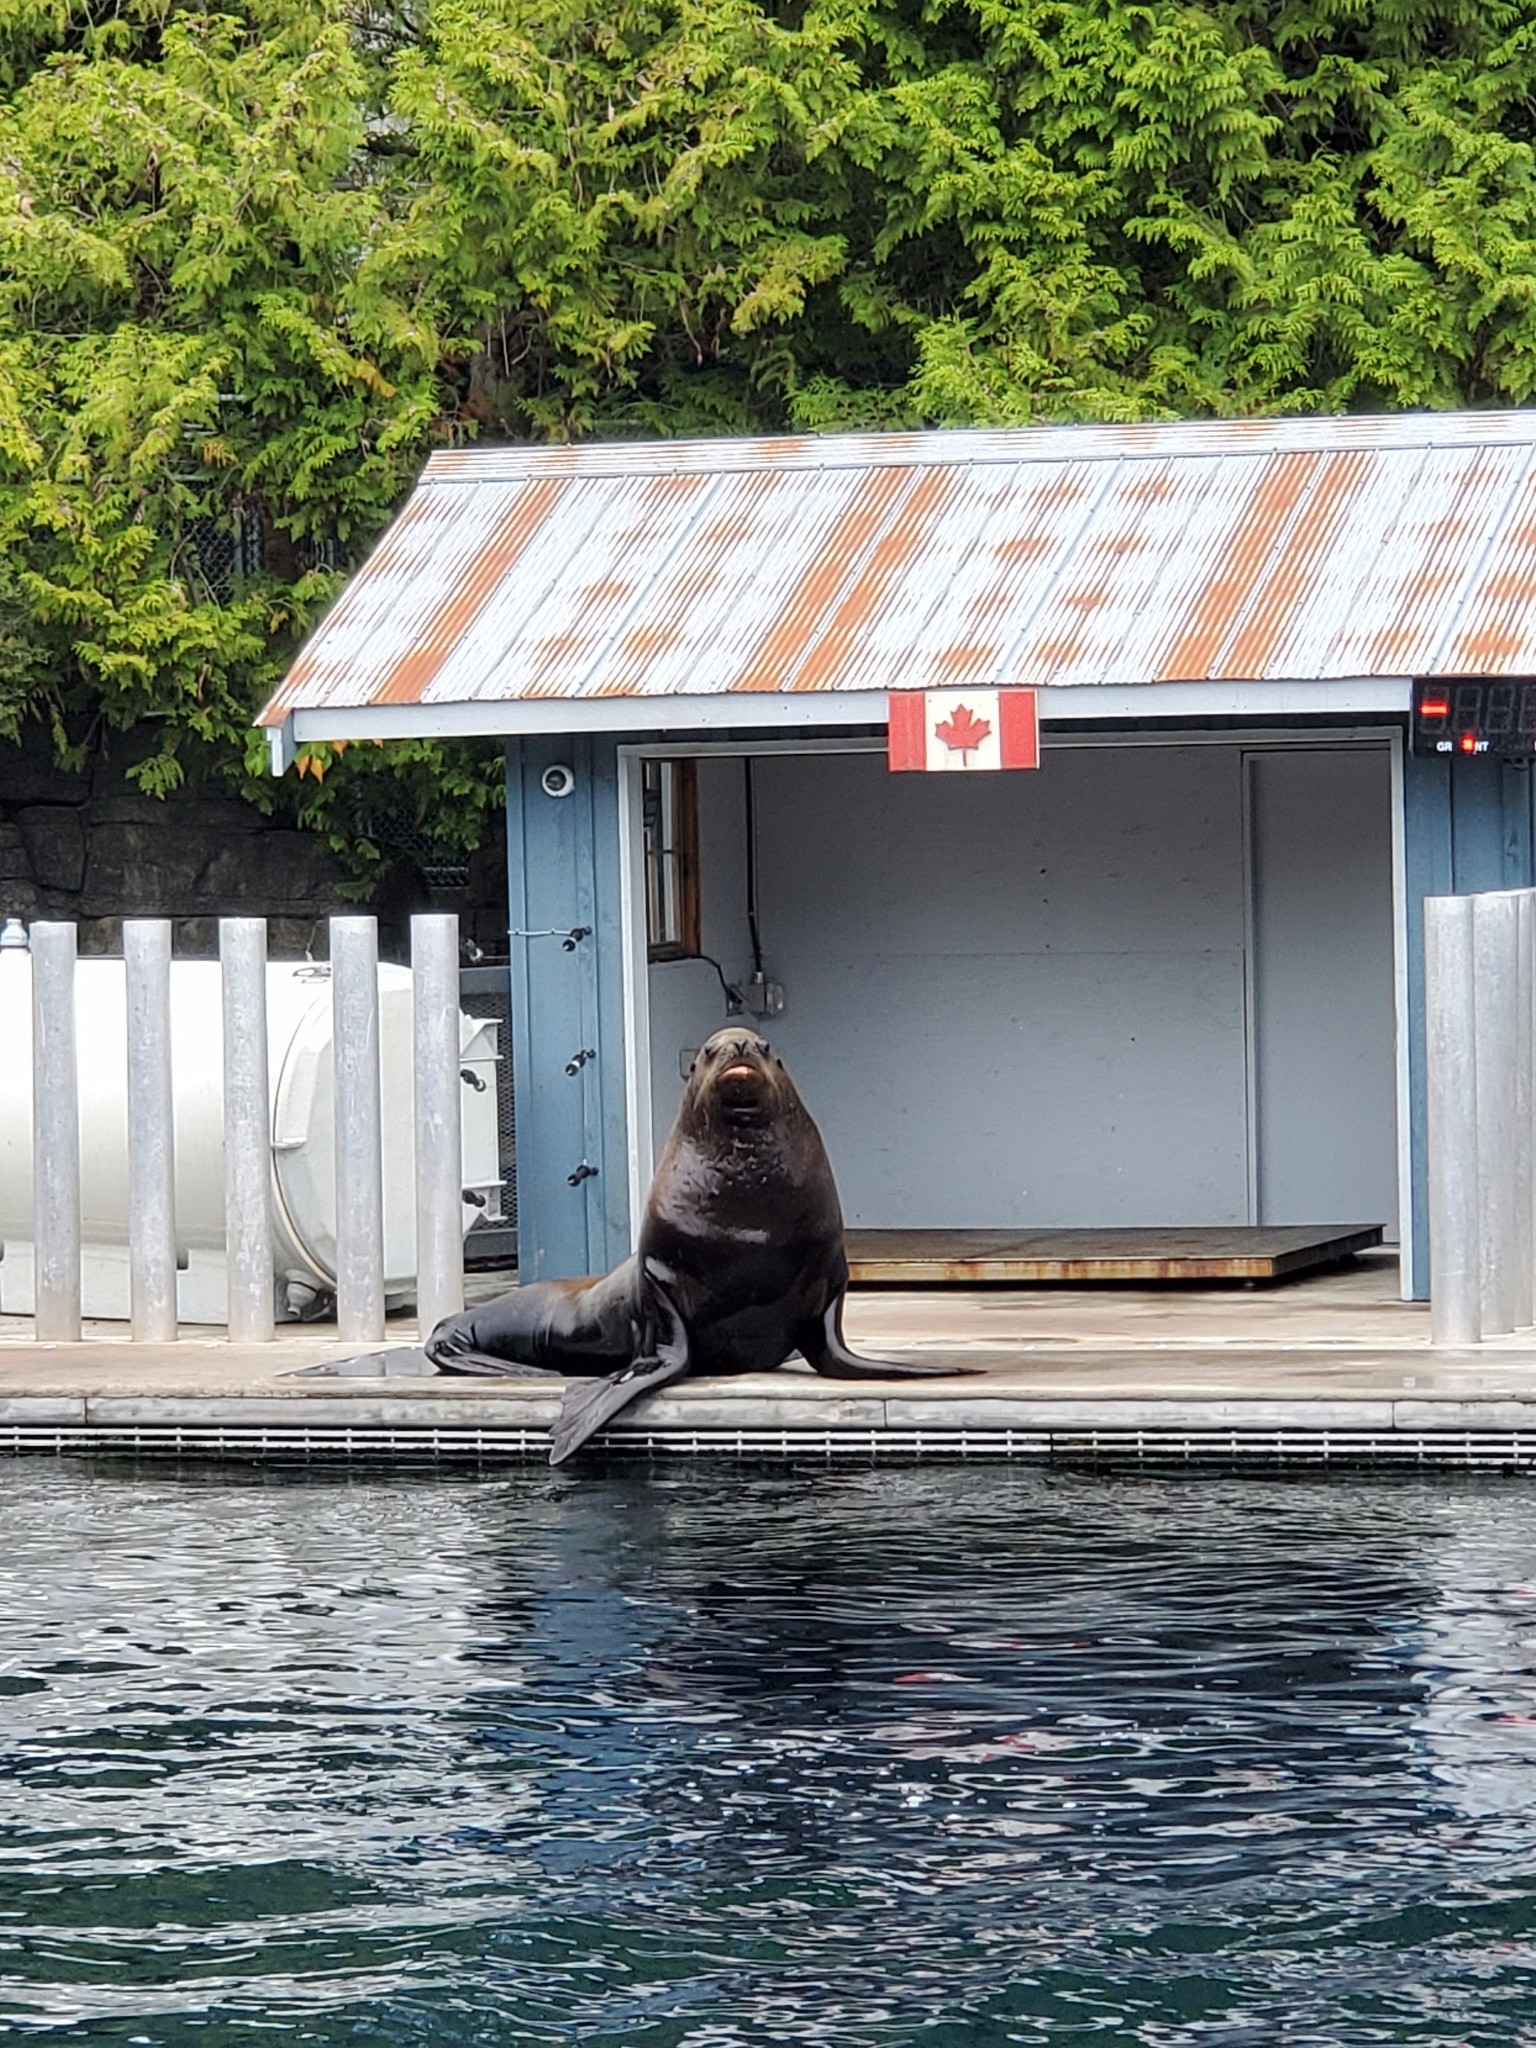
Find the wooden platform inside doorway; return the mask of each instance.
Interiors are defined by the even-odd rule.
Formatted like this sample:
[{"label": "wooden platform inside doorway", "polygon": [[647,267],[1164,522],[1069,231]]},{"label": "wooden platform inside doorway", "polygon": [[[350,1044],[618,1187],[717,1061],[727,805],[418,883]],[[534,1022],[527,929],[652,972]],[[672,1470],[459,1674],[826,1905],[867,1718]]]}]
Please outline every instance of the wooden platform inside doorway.
[{"label": "wooden platform inside doorway", "polygon": [[1049,1284],[1220,1282],[1255,1284],[1285,1282],[1334,1265],[1383,1242],[1383,1226],[1329,1226],[992,1230],[918,1229],[849,1229],[846,1240],[851,1276],[856,1283],[916,1285]]}]

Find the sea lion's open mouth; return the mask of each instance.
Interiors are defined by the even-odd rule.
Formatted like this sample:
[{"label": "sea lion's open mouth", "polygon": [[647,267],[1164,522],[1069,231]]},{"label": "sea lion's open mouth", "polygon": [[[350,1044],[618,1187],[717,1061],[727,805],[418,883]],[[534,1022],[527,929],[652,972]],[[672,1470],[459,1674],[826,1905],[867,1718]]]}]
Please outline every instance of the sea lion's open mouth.
[{"label": "sea lion's open mouth", "polygon": [[747,1061],[738,1061],[722,1071],[721,1079],[754,1078],[760,1070],[755,1064]]}]

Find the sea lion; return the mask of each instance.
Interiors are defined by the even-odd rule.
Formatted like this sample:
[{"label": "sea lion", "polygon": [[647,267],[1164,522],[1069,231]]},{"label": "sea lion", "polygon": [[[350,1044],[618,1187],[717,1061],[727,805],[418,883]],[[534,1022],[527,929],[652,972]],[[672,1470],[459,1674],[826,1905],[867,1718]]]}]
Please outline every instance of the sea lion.
[{"label": "sea lion", "polygon": [[845,1379],[951,1376],[958,1370],[859,1357],[844,1342],[841,1319],[848,1280],[841,1208],[822,1138],[781,1061],[754,1031],[735,1024],[713,1034],[695,1059],[677,1119],[653,1180],[635,1254],[601,1279],[533,1282],[438,1324],[424,1347],[440,1371],[485,1374],[554,1372],[590,1381],[569,1389],[552,1435],[551,1465],[560,1464],[628,1402],[686,1374],[762,1372],[779,1366],[797,1350],[820,1375]]}]

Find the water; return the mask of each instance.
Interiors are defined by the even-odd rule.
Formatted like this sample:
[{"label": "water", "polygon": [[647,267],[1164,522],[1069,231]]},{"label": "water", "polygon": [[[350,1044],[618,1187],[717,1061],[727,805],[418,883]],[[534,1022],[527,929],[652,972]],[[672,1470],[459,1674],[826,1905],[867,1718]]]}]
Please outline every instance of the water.
[{"label": "water", "polygon": [[1526,1483],[1109,1479],[994,1467],[845,1472],[663,1466],[573,1477],[284,1483],[17,1463],[0,1468],[0,2031],[87,2043],[354,2042],[734,2048],[736,2043],[1201,2045],[1536,2043],[1536,1515]]}]

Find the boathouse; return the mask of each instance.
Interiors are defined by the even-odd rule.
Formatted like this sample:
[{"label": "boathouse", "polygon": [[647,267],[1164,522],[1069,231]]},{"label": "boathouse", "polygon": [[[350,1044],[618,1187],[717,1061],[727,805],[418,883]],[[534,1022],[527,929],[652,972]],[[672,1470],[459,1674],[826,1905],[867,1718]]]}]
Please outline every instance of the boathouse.
[{"label": "boathouse", "polygon": [[[519,1221],[524,1276],[601,1270],[624,1254],[691,1052],[739,997],[784,1054],[826,1132],[851,1224],[878,1228],[1376,1223],[1404,1247],[1404,1293],[1425,1294],[1422,898],[1535,882],[1531,760],[1536,748],[1536,412],[1476,413],[469,450],[440,454],[263,711],[276,771],[315,740],[495,734],[506,744]],[[957,685],[1035,689],[1042,729],[1037,771],[892,775],[886,760],[889,694]]]}]

